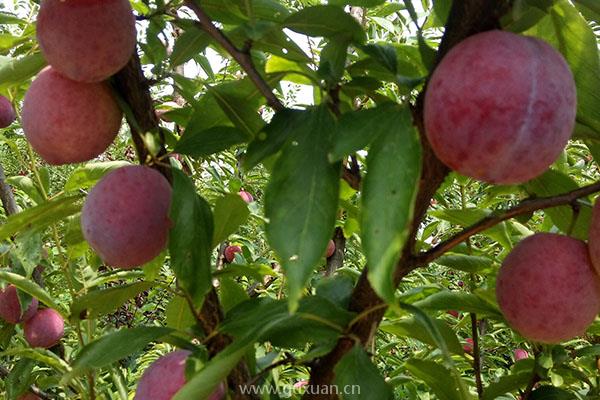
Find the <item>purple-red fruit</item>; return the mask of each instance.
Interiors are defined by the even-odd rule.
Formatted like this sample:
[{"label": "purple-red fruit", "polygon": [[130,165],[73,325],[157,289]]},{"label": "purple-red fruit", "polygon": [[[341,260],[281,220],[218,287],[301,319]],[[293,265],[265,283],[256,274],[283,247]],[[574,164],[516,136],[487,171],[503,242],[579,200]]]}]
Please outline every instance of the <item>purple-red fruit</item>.
[{"label": "purple-red fruit", "polygon": [[42,400],[41,398],[33,393],[29,392],[28,392],[24,394],[23,394],[18,397],[17,396],[17,400]]},{"label": "purple-red fruit", "polygon": [[0,95],[0,128],[5,128],[11,125],[16,118],[16,114],[14,109],[10,101],[5,97]]},{"label": "purple-red fruit", "polygon": [[22,114],[23,129],[28,140],[36,152],[48,163],[54,165],[83,162],[94,158],[106,150],[116,137],[121,125],[122,113],[106,83],[80,83],[64,77],[52,68],[46,68],[38,76],[31,85],[25,96]]},{"label": "purple-red fruit", "polygon": [[144,166],[126,166],[117,169],[104,176],[89,193],[82,210],[81,223],[83,235],[93,249],[107,265],[128,269],[143,265],[158,256],[166,247],[171,223],[169,216],[171,200],[171,187],[165,177],[155,170]]},{"label": "purple-red fruit", "polygon": [[573,131],[576,112],[576,89],[572,73],[562,55],[542,40],[497,30],[477,34],[466,39],[453,48],[442,60],[432,76],[425,97],[424,113],[426,135],[437,157],[450,168],[464,175],[489,183],[512,184],[525,182],[543,173],[560,155]]},{"label": "purple-red fruit", "polygon": [[227,247],[226,248],[224,252],[225,260],[229,263],[233,262],[236,253],[242,253],[242,248],[236,245],[232,245]]},{"label": "purple-red fruit", "polygon": [[527,339],[543,343],[557,343],[584,334],[587,328],[594,320],[600,309],[600,280],[593,269],[586,244],[581,241],[565,236],[546,233],[539,233],[522,240],[505,259],[497,276],[496,291],[499,306],[509,325]]},{"label": "purple-red fruit", "polygon": [[252,203],[254,200],[253,196],[248,192],[243,190],[240,190],[238,193],[241,198],[247,203]]},{"label": "purple-red fruit", "polygon": [[335,252],[336,248],[335,242],[333,240],[329,240],[326,251],[326,258],[328,258],[332,256]]},{"label": "purple-red fruit", "polygon": [[529,358],[529,354],[526,350],[518,348],[520,349],[514,349],[514,355],[515,361],[518,361]]},{"label": "purple-red fruit", "polygon": [[28,320],[37,312],[38,306],[38,299],[33,298],[24,314],[23,314],[16,287],[13,285],[9,285],[4,290],[0,290],[0,318],[11,324],[16,324]]},{"label": "purple-red fruit", "polygon": [[37,21],[37,37],[42,51],[48,63],[65,76],[80,82],[97,82],[105,80],[125,66],[135,51],[136,39],[135,19],[129,0],[42,0]]},{"label": "purple-red fruit", "polygon": [[593,208],[591,221],[588,240],[588,246],[591,259],[593,265],[595,269],[596,273],[600,275],[600,201],[597,200]]},{"label": "purple-red fruit", "polygon": [[23,327],[26,341],[33,347],[49,348],[59,343],[60,339],[64,336],[64,320],[58,312],[52,309],[41,309],[31,318],[24,323]]}]

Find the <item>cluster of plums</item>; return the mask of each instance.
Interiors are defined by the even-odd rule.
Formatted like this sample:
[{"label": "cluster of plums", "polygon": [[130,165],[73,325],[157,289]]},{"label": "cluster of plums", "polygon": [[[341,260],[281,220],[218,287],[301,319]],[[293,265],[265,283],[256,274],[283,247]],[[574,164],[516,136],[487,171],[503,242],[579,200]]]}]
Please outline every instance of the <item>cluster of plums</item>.
[{"label": "cluster of plums", "polygon": [[0,318],[10,324],[23,324],[24,337],[31,347],[49,348],[54,346],[59,343],[64,334],[64,321],[60,314],[56,311],[48,308],[42,309],[38,309],[38,300],[33,297],[27,309],[23,312],[15,285],[9,285],[4,289],[0,291]]},{"label": "cluster of plums", "polygon": [[[576,88],[572,74],[564,58],[545,41],[501,31],[489,31],[472,36],[457,45],[443,59],[430,80],[425,98],[425,125],[427,137],[436,156],[450,168],[469,177],[490,183],[505,184],[522,183],[543,173],[560,155],[572,134],[576,116]],[[505,259],[497,277],[496,292],[499,305],[509,325],[529,340],[546,343],[555,343],[581,335],[594,320],[600,310],[600,203],[594,209],[588,244],[570,237],[546,233],[535,234],[521,241]]]}]

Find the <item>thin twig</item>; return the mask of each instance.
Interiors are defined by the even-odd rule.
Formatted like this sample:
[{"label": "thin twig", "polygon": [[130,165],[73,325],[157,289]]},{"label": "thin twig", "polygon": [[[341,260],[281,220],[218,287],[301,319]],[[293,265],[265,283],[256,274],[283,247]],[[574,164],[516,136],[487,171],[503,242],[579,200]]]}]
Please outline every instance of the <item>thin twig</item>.
[{"label": "thin twig", "polygon": [[198,25],[207,33],[233,57],[244,70],[250,79],[260,91],[266,99],[269,106],[276,111],[281,111],[285,109],[284,105],[275,95],[270,87],[257,70],[253,62],[249,51],[244,51],[239,49],[225,36],[221,30],[216,27],[210,18],[203,9],[195,0],[187,0],[186,4],[196,15],[198,19]]},{"label": "thin twig", "polygon": [[504,221],[520,215],[531,213],[535,211],[553,207],[572,204],[576,200],[600,191],[600,181],[596,183],[556,196],[528,199],[522,202],[516,206],[503,212],[491,215],[472,225],[456,235],[444,241],[427,251],[415,256],[413,260],[415,266],[425,265],[434,260],[474,235],[492,227]]}]

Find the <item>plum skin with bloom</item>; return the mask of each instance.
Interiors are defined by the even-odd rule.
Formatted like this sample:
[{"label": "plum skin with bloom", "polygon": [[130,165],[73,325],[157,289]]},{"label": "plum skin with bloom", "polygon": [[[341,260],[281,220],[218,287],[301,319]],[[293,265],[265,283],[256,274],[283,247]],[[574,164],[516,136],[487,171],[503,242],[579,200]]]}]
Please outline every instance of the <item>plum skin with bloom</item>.
[{"label": "plum skin with bloom", "polygon": [[129,0],[42,0],[37,20],[37,38],[46,60],[62,74],[77,82],[98,82],[103,81],[123,68],[134,54],[136,43],[135,18]]},{"label": "plum skin with bloom", "polygon": [[5,128],[9,126],[13,123],[16,118],[16,114],[14,109],[10,101],[5,97],[0,95],[0,128]]},{"label": "plum skin with bloom", "polygon": [[172,189],[166,178],[154,169],[143,166],[125,166],[117,169],[104,176],[89,193],[82,210],[81,223],[83,235],[90,245],[107,265],[128,269],[143,265],[158,256],[166,248],[171,223],[169,216]]},{"label": "plum skin with bloom", "polygon": [[91,160],[106,150],[116,137],[121,125],[122,113],[108,85],[104,83],[79,83],[64,77],[52,68],[48,67],[42,70],[30,86],[24,98],[22,114],[22,126],[27,139],[36,152],[47,162],[52,165],[61,165]]},{"label": "plum skin with bloom", "polygon": [[9,285],[4,290],[0,290],[0,318],[11,324],[17,324],[31,318],[37,312],[38,306],[38,300],[35,298],[32,299],[25,313],[22,313],[21,305],[18,296],[16,287],[13,285]]},{"label": "plum skin with bloom", "polygon": [[[169,400],[186,384],[186,377],[185,372],[187,359],[192,353],[186,350],[178,350],[161,357],[149,366],[143,374],[138,384],[134,400]],[[220,400],[224,398],[226,390],[225,386],[222,382],[211,394],[207,400]]]},{"label": "plum skin with bloom", "polygon": [[64,321],[60,314],[56,311],[48,308],[40,310],[31,318],[25,322],[23,327],[26,340],[32,347],[50,348],[57,344],[61,340],[64,335]]},{"label": "plum skin with bloom", "polygon": [[557,234],[539,233],[528,237],[518,243],[505,259],[497,276],[496,291],[499,306],[509,325],[524,337],[535,342],[553,344],[582,335],[595,318],[600,308],[600,279],[593,269],[586,244],[579,240]]},{"label": "plum skin with bloom", "polygon": [[485,182],[499,184],[513,184],[525,182],[543,173],[560,155],[572,134],[576,115],[576,89],[572,73],[562,55],[543,40],[496,30],[476,34],[464,40],[450,50],[433,73],[425,95],[424,118],[426,135],[436,156],[450,168],[462,174]]}]

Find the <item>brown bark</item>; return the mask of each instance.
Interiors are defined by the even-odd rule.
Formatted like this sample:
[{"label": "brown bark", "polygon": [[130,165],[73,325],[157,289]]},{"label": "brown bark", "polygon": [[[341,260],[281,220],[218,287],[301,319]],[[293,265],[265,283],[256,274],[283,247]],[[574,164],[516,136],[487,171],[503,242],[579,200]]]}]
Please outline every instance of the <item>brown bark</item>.
[{"label": "brown bark", "polygon": [[[328,355],[316,360],[311,370],[310,385],[316,387],[332,385],[335,379],[334,368],[344,355],[353,347],[355,337],[365,346],[372,339],[385,312],[384,302],[378,297],[367,280],[367,269],[365,268],[353,292],[349,310],[365,316],[348,329],[347,335],[340,339],[334,349]],[[427,210],[431,199],[448,173],[447,169],[433,153],[424,135],[423,120],[423,90],[413,109],[413,120],[421,135],[423,150],[422,176],[420,181],[411,233],[403,251],[394,275],[394,283],[397,287],[400,282],[416,265],[412,256],[418,228]],[[510,1],[494,0],[462,0],[453,2],[442,42],[438,52],[437,63],[455,45],[470,35],[499,27],[499,18],[509,9]],[[304,395],[304,399],[337,399],[337,394],[313,394],[310,390]]]}]

